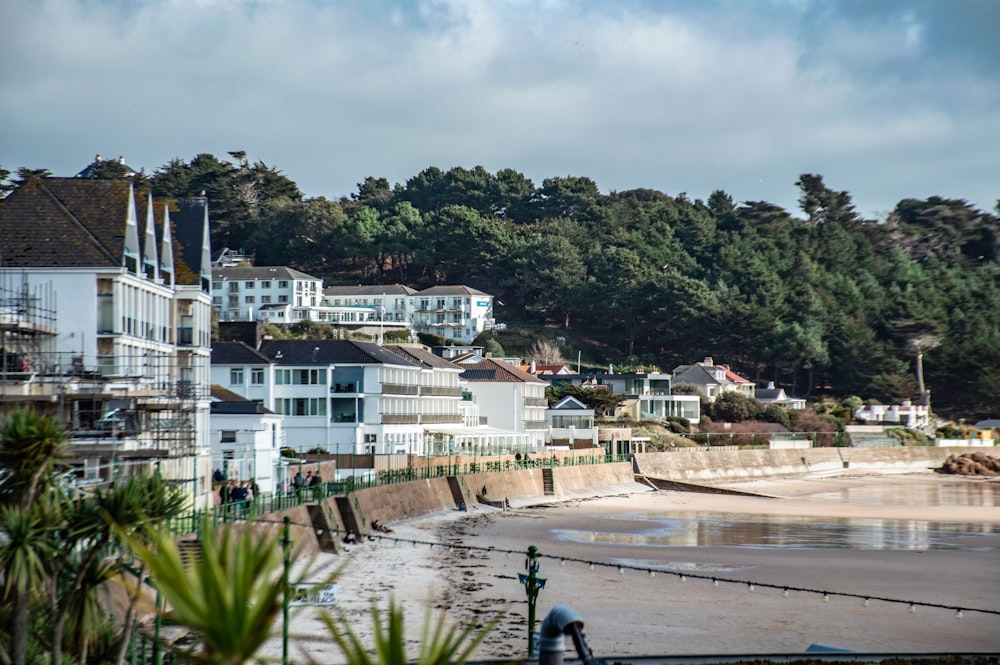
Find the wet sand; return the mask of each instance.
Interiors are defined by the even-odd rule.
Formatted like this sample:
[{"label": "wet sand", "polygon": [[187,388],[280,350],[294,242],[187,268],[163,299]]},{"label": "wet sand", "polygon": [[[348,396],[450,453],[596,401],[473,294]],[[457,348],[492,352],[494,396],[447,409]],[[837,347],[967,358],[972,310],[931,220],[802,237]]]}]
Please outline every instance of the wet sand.
[{"label": "wet sand", "polygon": [[[386,540],[367,541],[315,562],[312,579],[341,566],[336,605],[363,638],[371,634],[369,615],[372,602],[383,608],[392,596],[405,608],[411,655],[417,652],[423,619],[431,606],[453,624],[482,623],[503,609],[502,621],[475,655],[479,658],[524,657],[527,647],[527,606],[524,586],[518,582],[528,545],[538,546],[546,585],[537,598],[538,621],[556,604],[568,604],[583,617],[588,644],[596,656],[801,653],[814,642],[867,652],[940,653],[1000,651],[1000,615],[971,612],[968,608],[1000,610],[1000,507],[997,484],[929,474],[883,475],[870,474],[743,482],[737,488],[774,498],[654,491],[636,484],[612,495],[537,505],[515,505],[508,511],[485,508],[438,514],[395,524],[392,537],[421,544]],[[815,525],[797,528],[798,518],[842,525],[860,524],[866,532],[891,536],[848,549],[828,546],[730,546],[734,527],[751,543],[773,536],[775,519],[786,533],[815,530]],[[311,656],[325,663],[344,662],[310,608],[292,615],[293,657]],[[873,601],[865,608],[859,598],[839,597],[839,593],[945,605],[948,609]],[[670,545],[661,545],[662,524],[650,518],[673,518]],[[266,654],[280,656],[280,642],[270,641]],[[739,581],[717,585],[696,576]],[[782,595],[783,587],[811,589]]]}]

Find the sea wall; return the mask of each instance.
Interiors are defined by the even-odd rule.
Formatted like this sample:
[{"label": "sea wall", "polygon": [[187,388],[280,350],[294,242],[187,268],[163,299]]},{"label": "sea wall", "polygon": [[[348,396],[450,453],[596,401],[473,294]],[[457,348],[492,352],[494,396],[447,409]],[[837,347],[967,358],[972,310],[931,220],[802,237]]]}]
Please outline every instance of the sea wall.
[{"label": "sea wall", "polygon": [[635,471],[641,475],[693,483],[706,483],[799,475],[809,473],[831,473],[844,470],[917,471],[939,467],[949,455],[959,451],[947,448],[921,446],[916,447],[868,448],[815,448],[796,450],[719,450],[699,448],[688,448],[662,453],[645,453],[635,455]]}]

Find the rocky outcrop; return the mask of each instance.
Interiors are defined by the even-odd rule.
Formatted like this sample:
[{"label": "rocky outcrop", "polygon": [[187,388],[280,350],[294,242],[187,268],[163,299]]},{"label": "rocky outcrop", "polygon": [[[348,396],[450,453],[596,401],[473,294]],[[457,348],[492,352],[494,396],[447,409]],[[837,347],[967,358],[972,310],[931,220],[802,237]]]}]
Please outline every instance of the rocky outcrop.
[{"label": "rocky outcrop", "polygon": [[942,466],[938,471],[942,473],[961,475],[982,476],[991,477],[1000,475],[1000,458],[994,457],[981,452],[975,452],[949,456]]}]

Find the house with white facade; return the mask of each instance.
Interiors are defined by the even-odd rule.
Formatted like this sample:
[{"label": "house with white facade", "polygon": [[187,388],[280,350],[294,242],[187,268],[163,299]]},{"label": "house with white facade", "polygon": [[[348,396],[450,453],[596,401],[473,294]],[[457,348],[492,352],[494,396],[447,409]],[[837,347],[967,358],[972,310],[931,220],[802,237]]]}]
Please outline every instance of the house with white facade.
[{"label": "house with white facade", "polygon": [[901,404],[884,405],[878,404],[863,405],[856,410],[855,419],[873,424],[896,425],[911,428],[920,428],[928,426],[930,422],[929,409],[926,405],[912,404],[911,400],[903,400]]},{"label": "house with white facade", "polygon": [[760,403],[765,406],[773,404],[786,408],[795,409],[804,409],[806,405],[806,400],[802,398],[792,397],[787,395],[783,388],[776,388],[773,381],[768,383],[766,388],[756,388],[754,394],[755,399]]},{"label": "house with white facade", "polygon": [[595,424],[595,410],[588,407],[576,398],[568,395],[564,397],[547,409],[545,413],[546,422],[549,427],[547,445],[558,446],[566,446],[571,449],[596,447],[598,442],[598,430]]},{"label": "house with white facade", "polygon": [[463,391],[460,379],[462,369],[436,356],[420,345],[391,345],[384,347],[372,343],[335,340],[262,340],[258,349],[241,342],[215,342],[212,351],[212,382],[282,414],[287,445],[304,453],[316,448],[335,454],[397,454],[430,455],[470,453],[494,454],[526,448],[526,438],[518,433],[483,427],[467,418],[469,396]]},{"label": "house with white facade", "polygon": [[658,372],[640,373],[579,373],[541,373],[538,377],[555,386],[570,385],[598,389],[605,389],[616,395],[621,395],[625,398],[618,410],[619,415],[626,415],[636,421],[663,419],[669,417],[684,418],[692,422],[698,422],[700,418],[700,400],[698,395],[672,394],[672,381],[670,375]]},{"label": "house with white facade", "polygon": [[[190,490],[194,505],[206,505],[211,491],[208,431],[208,355],[211,326],[209,221],[206,200],[153,199],[148,193],[138,201],[131,181],[78,178],[31,179],[0,202],[0,253],[3,277],[0,310],[16,314],[6,326],[0,326],[0,355],[17,356],[20,373],[0,375],[0,412],[28,404],[62,419],[70,430],[69,456],[79,475],[91,482],[107,481],[124,474],[144,474],[156,466],[165,477]],[[43,308],[50,312],[43,327],[28,337],[25,326]],[[0,365],[10,368],[9,356]]]},{"label": "house with white facade", "polygon": [[480,406],[480,413],[490,427],[527,434],[528,451],[538,450],[545,443],[548,427],[545,418],[545,412],[548,407],[545,391],[548,383],[505,362],[491,358],[487,358],[476,364],[463,365],[462,380]]},{"label": "house with white facade", "polygon": [[427,333],[440,336],[448,341],[469,344],[482,332],[495,326],[493,315],[493,296],[466,286],[437,286],[418,291],[404,285],[385,285],[331,286],[324,288],[324,304],[329,307],[346,307],[371,308],[380,320],[397,324],[406,324],[415,333]]},{"label": "house with white facade", "polygon": [[262,494],[281,491],[289,482],[287,467],[281,464],[281,448],[286,444],[283,429],[283,417],[264,407],[258,402],[250,400],[220,386],[212,385],[211,390],[211,425],[210,434],[213,468],[222,471],[228,479],[240,481],[253,480]]},{"label": "house with white facade", "polygon": [[[289,267],[277,267],[232,266],[228,267],[216,267],[212,269],[212,294],[213,304],[219,311],[219,319],[223,321],[257,320],[261,308],[272,305],[293,308],[299,311],[320,306],[323,296],[322,280]],[[285,323],[294,323],[291,319]]]},{"label": "house with white facade", "polygon": [[674,385],[683,383],[693,385],[711,403],[723,393],[732,391],[750,398],[754,397],[755,383],[733,372],[728,365],[716,364],[712,357],[706,357],[704,360],[690,365],[680,365],[672,371],[672,380]]}]

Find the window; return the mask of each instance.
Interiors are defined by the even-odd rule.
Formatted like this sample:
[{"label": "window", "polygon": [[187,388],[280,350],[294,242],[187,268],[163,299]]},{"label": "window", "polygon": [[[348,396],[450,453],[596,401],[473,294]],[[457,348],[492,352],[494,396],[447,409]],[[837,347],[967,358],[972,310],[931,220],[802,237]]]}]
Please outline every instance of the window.
[{"label": "window", "polygon": [[286,295],[279,295],[278,298],[278,302],[281,303],[288,303],[288,296]]},{"label": "window", "polygon": [[327,371],[323,369],[279,369],[276,372],[276,384],[281,385],[325,385],[327,382]]},{"label": "window", "polygon": [[236,443],[236,430],[222,430],[220,443]]},{"label": "window", "polygon": [[222,288],[222,282],[220,281],[214,281],[212,285],[213,290],[221,290]]},{"label": "window", "polygon": [[271,281],[269,280],[262,280],[261,283],[261,288],[263,289],[267,289],[271,288]]},{"label": "window", "polygon": [[255,287],[255,282],[253,281],[246,281],[244,284],[245,289],[254,289]]},{"label": "window", "polygon": [[241,367],[240,369],[230,369],[230,385],[243,385],[244,381],[244,371]]},{"label": "window", "polygon": [[288,281],[286,280],[279,280],[278,285],[279,288],[288,288]]},{"label": "window", "polygon": [[280,398],[275,400],[275,410],[283,415],[294,416],[326,416],[326,404],[327,400],[324,398]]},{"label": "window", "polygon": [[269,295],[263,295],[261,301],[262,299],[262,303],[271,303],[272,297]]},{"label": "window", "polygon": [[254,303],[255,301],[255,296],[245,296],[245,302],[248,303]]},{"label": "window", "polygon": [[216,305],[221,306],[222,302],[222,297],[220,296],[214,296],[213,299],[213,305]]},{"label": "window", "polygon": [[365,443],[377,443],[377,434],[365,434]]},{"label": "window", "polygon": [[251,385],[262,385],[264,382],[264,368],[251,368]]}]

